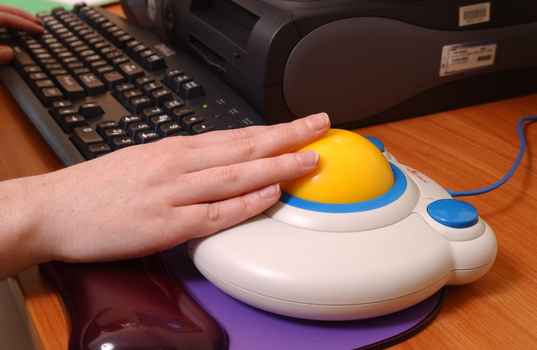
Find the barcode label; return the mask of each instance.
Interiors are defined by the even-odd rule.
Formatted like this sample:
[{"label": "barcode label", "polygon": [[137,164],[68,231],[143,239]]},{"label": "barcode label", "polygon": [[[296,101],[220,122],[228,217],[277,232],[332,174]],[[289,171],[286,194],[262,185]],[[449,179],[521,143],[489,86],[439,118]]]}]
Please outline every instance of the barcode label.
[{"label": "barcode label", "polygon": [[490,21],[490,2],[486,2],[488,3],[484,3],[467,6],[461,7],[459,9],[459,26],[465,26],[480,23],[486,22]]}]

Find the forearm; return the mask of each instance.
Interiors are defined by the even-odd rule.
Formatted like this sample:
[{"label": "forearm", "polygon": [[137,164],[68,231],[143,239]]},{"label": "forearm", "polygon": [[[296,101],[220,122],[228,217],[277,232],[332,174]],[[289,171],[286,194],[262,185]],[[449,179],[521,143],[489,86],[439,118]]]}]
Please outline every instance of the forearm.
[{"label": "forearm", "polygon": [[48,255],[47,249],[41,240],[36,237],[37,227],[39,224],[39,215],[37,209],[40,205],[38,198],[40,193],[36,193],[35,183],[40,177],[32,177],[0,182],[0,280],[4,279],[39,263],[47,261]]}]

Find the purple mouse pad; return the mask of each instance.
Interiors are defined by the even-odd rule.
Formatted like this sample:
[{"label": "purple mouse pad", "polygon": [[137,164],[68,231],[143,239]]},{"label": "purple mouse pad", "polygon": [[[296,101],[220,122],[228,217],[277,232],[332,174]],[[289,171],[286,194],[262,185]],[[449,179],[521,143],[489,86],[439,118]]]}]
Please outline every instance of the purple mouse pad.
[{"label": "purple mouse pad", "polygon": [[445,288],[426,300],[410,308],[387,316],[357,321],[333,322],[310,321],[280,316],[251,307],[232,298],[215,287],[198,272],[186,252],[185,246],[181,246],[164,254],[156,254],[145,258],[104,263],[76,264],[53,262],[39,265],[41,273],[61,295],[69,313],[70,326],[69,350],[106,349],[138,350],[143,349],[189,350],[290,349],[367,349],[388,347],[405,340],[425,328],[437,316],[445,297]]},{"label": "purple mouse pad", "polygon": [[168,251],[165,255],[170,274],[176,278],[204,310],[208,312],[225,331],[229,339],[229,350],[254,349],[258,350],[279,349],[341,350],[358,349],[373,349],[389,347],[401,342],[418,333],[434,320],[443,305],[446,293],[445,287],[424,301],[410,308],[388,315],[369,319],[352,321],[311,321],[281,316],[260,310],[245,304],[229,296],[214,286],[199,273],[190,259],[183,245]]}]

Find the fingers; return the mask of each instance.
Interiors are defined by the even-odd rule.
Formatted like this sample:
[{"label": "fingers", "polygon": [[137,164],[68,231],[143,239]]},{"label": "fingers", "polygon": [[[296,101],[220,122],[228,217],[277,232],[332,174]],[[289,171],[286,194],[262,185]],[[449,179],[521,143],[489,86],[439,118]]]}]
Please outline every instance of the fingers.
[{"label": "fingers", "polygon": [[6,64],[12,61],[14,54],[13,50],[10,47],[6,46],[0,46],[0,65]]},{"label": "fingers", "polygon": [[274,124],[276,125],[264,126],[250,126],[242,128],[226,130],[220,130],[184,138],[183,146],[189,149],[204,147],[215,144],[219,144],[225,142],[252,137],[268,131],[270,129],[282,127],[286,124]]},{"label": "fingers", "polygon": [[[262,189],[223,201],[186,207],[187,211],[183,210],[180,215],[196,219],[194,220],[184,220],[185,225],[181,230],[185,236],[176,238],[181,242],[215,233],[224,229],[231,227],[244,221],[264,211],[277,202],[280,196],[281,192],[279,185],[270,185]],[[175,241],[171,246],[176,245]]]},{"label": "fingers", "polygon": [[33,22],[39,25],[42,25],[42,21],[38,18],[31,14],[19,8],[11,6],[5,5],[0,4],[0,12],[7,13],[14,15]]},{"label": "fingers", "polygon": [[204,169],[249,161],[293,151],[320,138],[328,131],[330,124],[328,116],[324,113],[320,113],[285,124],[273,127],[256,128],[250,131],[251,127],[238,130],[233,133],[227,133],[221,136],[221,142],[214,144],[203,145],[195,149],[191,149],[183,160],[188,172],[198,171]]},{"label": "fingers", "polygon": [[183,205],[218,201],[237,196],[273,184],[306,175],[317,168],[319,157],[317,151],[305,151],[297,153],[286,154],[276,157],[259,159],[254,161],[207,169],[199,172],[186,174],[178,181],[188,185],[187,191],[179,184],[174,184],[170,187],[177,190],[169,191],[176,206]]},{"label": "fingers", "polygon": [[30,14],[20,9],[13,7],[5,5],[0,5],[0,27],[6,27],[18,30],[24,31],[29,34],[34,35],[43,33],[44,31],[41,20]]}]

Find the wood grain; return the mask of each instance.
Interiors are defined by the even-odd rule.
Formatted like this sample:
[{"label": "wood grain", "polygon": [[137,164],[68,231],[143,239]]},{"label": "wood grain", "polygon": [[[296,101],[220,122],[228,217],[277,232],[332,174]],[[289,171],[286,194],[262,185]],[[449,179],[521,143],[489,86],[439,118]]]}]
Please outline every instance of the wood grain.
[{"label": "wood grain", "polygon": [[[535,206],[537,202],[537,124],[529,123],[524,127],[528,138],[527,149],[519,168],[508,182],[498,189],[484,195],[462,198],[477,207],[481,216],[493,229],[497,236],[499,248],[497,259],[490,272],[479,281],[466,285],[449,287],[446,303],[438,317],[428,328],[404,343],[397,345],[395,349],[528,349],[537,347],[535,290],[537,290],[537,250]],[[360,134],[376,137],[382,140],[389,151],[401,162],[418,170],[431,177],[445,188],[456,191],[483,188],[502,178],[512,165],[520,146],[516,126],[518,118],[537,114],[537,94],[369,127],[356,130]],[[61,164],[26,118],[4,87],[0,84],[0,116],[2,123],[0,130],[0,180],[49,172],[60,168]],[[26,299],[26,310],[38,349],[67,349],[69,329],[61,301],[39,274],[35,266],[17,276],[18,286]],[[108,9],[122,16],[121,8],[117,5]]]}]

